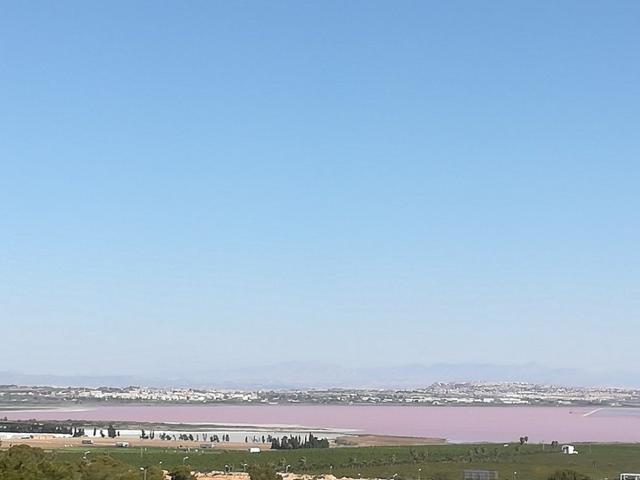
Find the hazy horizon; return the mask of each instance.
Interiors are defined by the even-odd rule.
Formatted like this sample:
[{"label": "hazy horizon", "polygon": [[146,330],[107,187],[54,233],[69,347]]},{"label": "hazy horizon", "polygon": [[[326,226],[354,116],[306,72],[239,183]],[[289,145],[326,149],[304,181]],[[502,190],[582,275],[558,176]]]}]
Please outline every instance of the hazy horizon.
[{"label": "hazy horizon", "polygon": [[640,2],[560,2],[321,2],[61,2],[6,2],[0,16],[0,320],[1,331],[0,370],[45,375],[114,374],[157,376],[304,361],[357,368],[445,364],[538,365],[551,369],[637,374],[637,340],[640,336],[640,64],[635,60],[640,46]]},{"label": "hazy horizon", "polygon": [[87,372],[70,375],[54,375],[41,372],[27,373],[0,369],[0,385],[7,384],[42,386],[114,387],[142,386],[147,387],[188,388],[213,388],[247,390],[274,389],[278,390],[342,388],[347,389],[409,389],[424,388],[437,383],[522,383],[568,387],[592,387],[638,389],[640,385],[637,374],[631,371],[614,371],[608,370],[590,371],[582,369],[553,368],[533,363],[518,365],[470,364],[397,365],[356,368],[343,365],[317,362],[282,362],[245,367],[190,368],[174,372],[164,370],[155,374],[137,374],[131,371],[99,375]]}]

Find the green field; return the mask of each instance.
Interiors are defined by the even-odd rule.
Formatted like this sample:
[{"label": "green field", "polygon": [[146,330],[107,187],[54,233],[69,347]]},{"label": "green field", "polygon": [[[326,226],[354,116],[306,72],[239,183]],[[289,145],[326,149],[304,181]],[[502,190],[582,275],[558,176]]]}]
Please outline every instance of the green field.
[{"label": "green field", "polygon": [[[184,456],[189,456],[185,463],[200,471],[223,470],[226,464],[236,471],[241,471],[244,464],[270,464],[281,470],[290,465],[290,471],[309,474],[332,473],[337,476],[391,478],[395,475],[403,479],[448,480],[461,479],[463,470],[468,469],[498,470],[501,480],[526,479],[544,479],[557,470],[571,469],[595,479],[616,478],[623,472],[640,472],[640,444],[576,444],[579,455],[564,455],[558,449],[552,450],[550,446],[524,445],[466,444],[410,447],[363,447],[277,451],[265,451],[255,455],[247,452],[222,450],[187,452],[161,448],[135,449],[104,449],[92,448],[89,456],[106,455],[122,460],[136,467],[158,465],[161,461],[163,469],[182,464]],[[80,459],[86,449],[58,450],[56,456],[62,460]]]}]

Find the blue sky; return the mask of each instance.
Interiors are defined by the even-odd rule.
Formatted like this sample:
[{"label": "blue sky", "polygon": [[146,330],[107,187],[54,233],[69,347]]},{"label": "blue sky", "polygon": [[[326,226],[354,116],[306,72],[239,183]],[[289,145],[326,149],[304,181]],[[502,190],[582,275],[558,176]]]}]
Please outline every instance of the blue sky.
[{"label": "blue sky", "polygon": [[354,1],[198,2],[23,2],[3,2],[0,8],[0,316],[2,328],[1,369],[53,373],[171,373],[193,364],[203,368],[316,358],[355,366],[445,362],[536,363],[596,369],[637,370],[637,340],[640,336],[640,28],[640,4],[634,1],[499,2]]}]

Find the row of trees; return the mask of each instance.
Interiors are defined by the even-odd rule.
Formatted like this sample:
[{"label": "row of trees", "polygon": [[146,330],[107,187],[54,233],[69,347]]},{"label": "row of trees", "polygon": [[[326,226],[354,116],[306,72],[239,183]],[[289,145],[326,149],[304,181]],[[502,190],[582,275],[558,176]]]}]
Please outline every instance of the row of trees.
[{"label": "row of trees", "polygon": [[[120,432],[115,429],[113,425],[110,425],[107,430],[107,434],[105,436],[104,430],[100,428],[99,435],[103,438],[107,437],[111,438],[115,438],[116,436],[120,436]],[[93,432],[93,437],[97,436],[98,432],[97,433],[97,428],[94,427]]]},{"label": "row of trees", "polygon": [[284,436],[281,438],[273,438],[271,442],[271,448],[277,450],[297,449],[304,448],[329,448],[329,441],[325,438],[320,439],[312,434],[310,434],[303,439],[299,436]]},{"label": "row of trees", "polygon": [[[58,422],[53,421],[49,422],[44,422],[32,420],[24,421],[10,421],[3,419],[0,422],[0,431],[20,433],[39,434],[65,434],[74,437],[81,437],[86,435],[85,428],[72,423]],[[106,435],[110,438],[114,438],[120,434],[112,424],[108,426]],[[93,428],[93,436],[97,436],[97,428]],[[104,429],[99,432],[101,437],[105,437]]]},{"label": "row of trees", "polygon": [[[170,434],[162,432],[158,436],[159,440],[164,440],[196,441],[196,442],[200,441],[213,443],[228,442],[230,441],[230,436],[224,433],[221,437],[217,435],[195,434],[197,435],[183,433],[179,434]],[[153,430],[147,435],[143,429],[140,438],[146,439],[147,438],[151,439],[155,438],[155,433]]]},{"label": "row of trees", "polygon": [[[72,423],[58,422],[42,422],[33,420],[23,421],[9,421],[5,419],[0,419],[0,431],[35,434],[65,434],[74,437],[81,437],[86,436],[85,428]],[[303,440],[299,436],[295,436],[278,438],[271,435],[258,437],[254,436],[252,442],[271,443],[273,449],[322,448],[330,446],[328,440],[318,438],[311,434]],[[161,433],[157,436],[162,440],[201,441],[213,443],[230,442],[230,434],[177,434]],[[120,432],[111,423],[106,430],[93,427],[93,436],[115,438],[120,436]],[[157,433],[153,430],[147,431],[141,428],[140,439],[155,439]],[[249,437],[245,437],[245,442],[249,443]]]},{"label": "row of trees", "polygon": [[21,433],[50,434],[65,434],[72,435],[75,427],[71,424],[66,424],[58,422],[42,422],[33,420],[23,421],[9,421],[5,418],[0,421],[0,431]]}]

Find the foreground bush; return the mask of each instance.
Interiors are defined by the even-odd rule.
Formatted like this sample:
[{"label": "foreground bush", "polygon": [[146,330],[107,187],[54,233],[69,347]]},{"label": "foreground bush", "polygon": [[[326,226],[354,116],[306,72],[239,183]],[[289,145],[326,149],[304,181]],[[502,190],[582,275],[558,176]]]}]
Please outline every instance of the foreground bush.
[{"label": "foreground bush", "polygon": [[282,480],[282,476],[278,475],[273,467],[265,465],[253,465],[249,467],[248,472],[251,480]]},{"label": "foreground bush", "polygon": [[195,476],[191,474],[191,469],[185,466],[181,466],[176,468],[170,472],[169,476],[170,476],[171,480],[192,480],[196,478]]},{"label": "foreground bush", "polygon": [[548,477],[548,480],[592,480],[589,476],[579,473],[573,470],[558,470],[553,474]]}]

